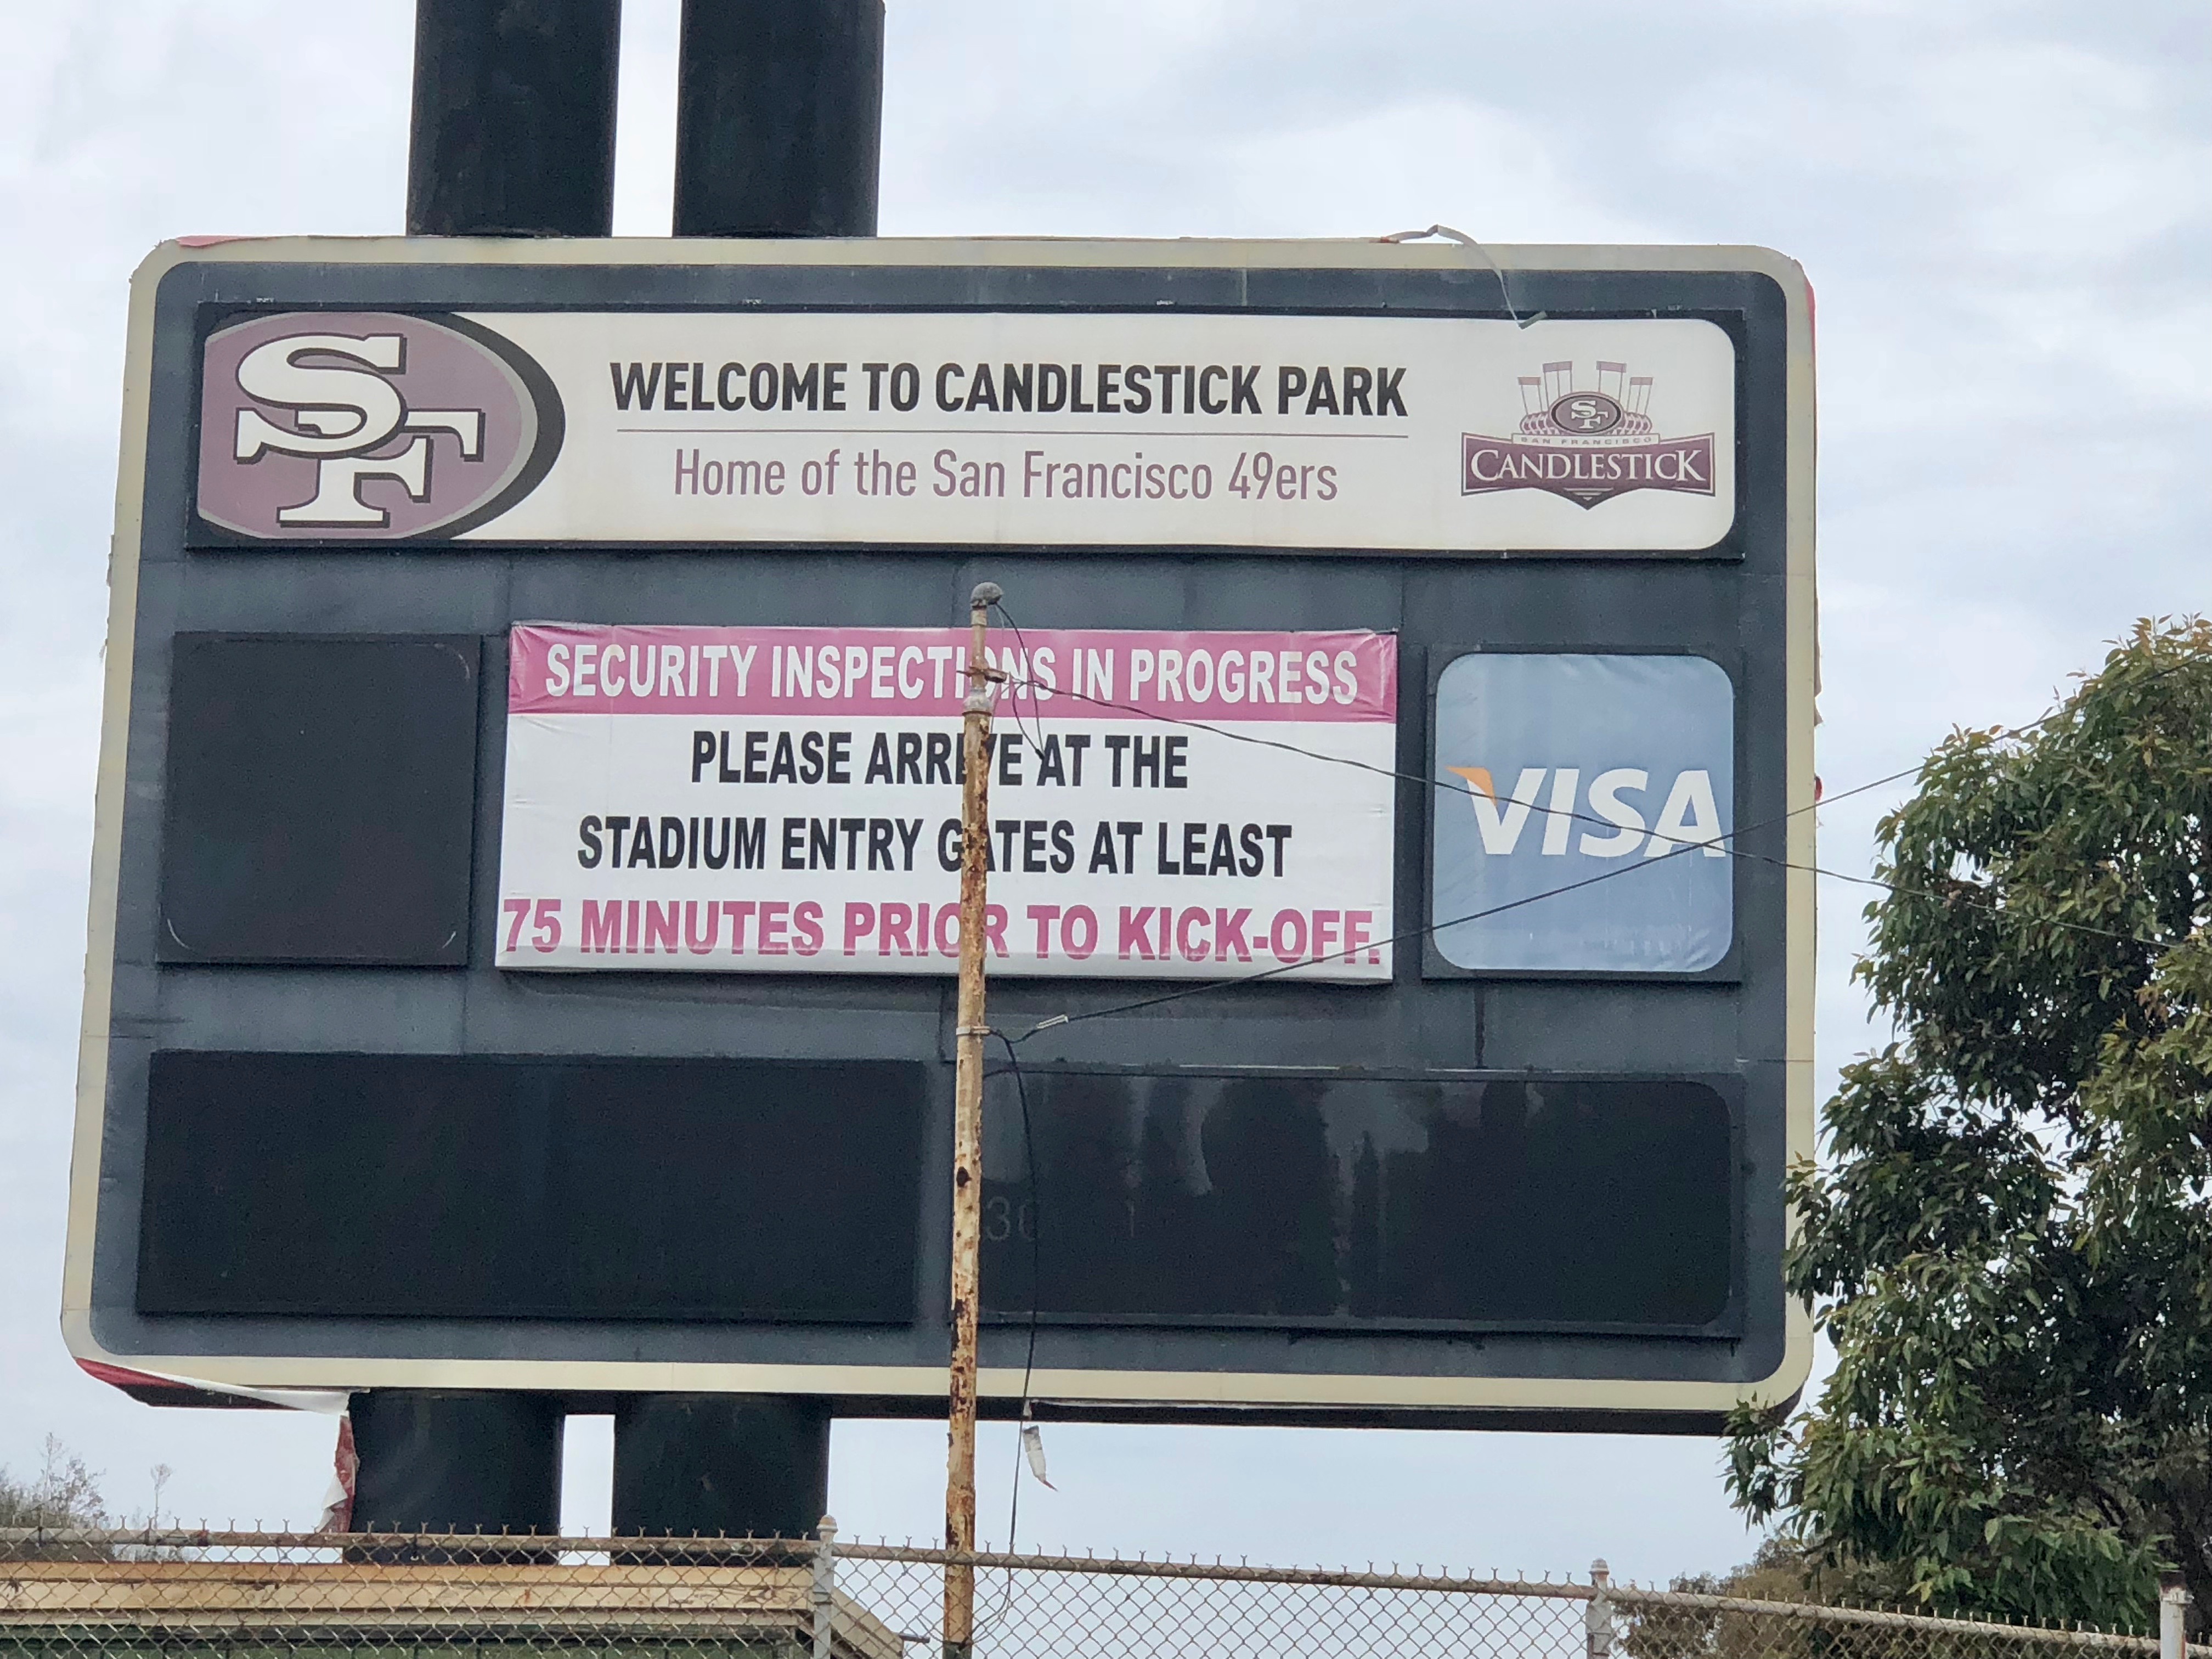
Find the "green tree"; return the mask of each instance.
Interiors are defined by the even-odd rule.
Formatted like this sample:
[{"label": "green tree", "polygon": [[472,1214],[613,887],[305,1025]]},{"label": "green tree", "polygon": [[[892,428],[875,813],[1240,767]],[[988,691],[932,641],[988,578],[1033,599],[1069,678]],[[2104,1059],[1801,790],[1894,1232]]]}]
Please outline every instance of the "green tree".
[{"label": "green tree", "polygon": [[[1871,1638],[1847,1628],[1822,1627],[1759,1613],[1668,1604],[1639,1607],[1632,1613],[1624,1632],[1624,1645],[1631,1659],[1887,1659],[1887,1632]],[[1863,1599],[1815,1571],[1800,1547],[1790,1539],[1775,1535],[1761,1540],[1752,1560],[1725,1572],[1677,1575],[1668,1589],[1695,1595],[1791,1604],[1849,1604]]]},{"label": "green tree", "polygon": [[2140,1628],[2151,1621],[2160,1568],[2180,1569],[2201,1612],[2212,1608],[2212,624],[2141,624],[2044,722],[2021,733],[1959,731],[1924,763],[1913,799],[1879,824],[1885,895],[1868,908],[1872,945],[1855,972],[1894,1024],[1895,1042],[1849,1066],[1824,1113],[1826,1161],[1790,1176],[1802,1227],[1787,1258],[1791,1291],[1815,1302],[1838,1361],[1815,1401],[1793,1419],[1741,1413],[1729,1443],[1731,1495],[1755,1521],[1778,1516],[1814,1573],[1887,1587],[1932,1609]]}]

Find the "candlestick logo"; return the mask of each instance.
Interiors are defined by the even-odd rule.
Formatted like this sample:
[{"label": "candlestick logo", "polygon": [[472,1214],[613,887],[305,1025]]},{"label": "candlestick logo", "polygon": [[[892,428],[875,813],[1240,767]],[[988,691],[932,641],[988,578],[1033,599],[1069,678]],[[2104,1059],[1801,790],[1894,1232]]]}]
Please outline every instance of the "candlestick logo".
[{"label": "candlestick logo", "polygon": [[1660,435],[1649,410],[1652,384],[1650,376],[1630,376],[1626,363],[1597,361],[1595,386],[1577,386],[1572,361],[1545,363],[1540,375],[1518,378],[1525,412],[1514,438],[1462,434],[1462,494],[1469,495],[1523,489],[1544,489],[1589,509],[1619,495],[1645,489],[1710,495],[1715,494],[1713,434],[1669,439]]},{"label": "candlestick logo", "polygon": [[565,426],[561,403],[546,374],[515,344],[465,319],[385,313],[287,313],[264,316],[216,331],[207,341],[203,361],[198,511],[206,522],[258,540],[394,539],[453,536],[501,514],[543,479],[558,452]]}]

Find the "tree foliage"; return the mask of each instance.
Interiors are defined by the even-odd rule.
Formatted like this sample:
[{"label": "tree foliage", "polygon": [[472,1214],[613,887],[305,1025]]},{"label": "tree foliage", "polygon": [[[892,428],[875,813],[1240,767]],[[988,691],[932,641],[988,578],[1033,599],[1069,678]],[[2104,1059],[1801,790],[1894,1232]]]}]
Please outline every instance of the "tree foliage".
[{"label": "tree foliage", "polygon": [[51,1434],[45,1441],[40,1470],[28,1478],[19,1478],[0,1467],[0,1528],[29,1528],[98,1529],[111,1524],[96,1474]]},{"label": "tree foliage", "polygon": [[[1631,1659],[1888,1659],[1887,1632],[1872,1634],[1802,1622],[1781,1622],[1767,1615],[1672,1604],[1637,1606],[1623,1634],[1623,1646]],[[1775,1535],[1761,1540],[1752,1560],[1724,1573],[1703,1572],[1675,1576],[1668,1587],[1673,1592],[1791,1604],[1848,1604],[1868,1598],[1833,1593],[1839,1588],[1832,1574],[1824,1577],[1814,1571],[1801,1547],[1790,1539]]]},{"label": "tree foliage", "polygon": [[1894,1024],[1895,1041],[1849,1066],[1824,1112],[1825,1162],[1790,1175],[1801,1227],[1786,1261],[1791,1291],[1814,1301],[1838,1364],[1810,1407],[1791,1420],[1740,1413],[1729,1444],[1731,1494],[1753,1520],[1778,1516],[1815,1573],[1877,1586],[1936,1610],[2142,1628],[2152,1620],[2161,1568],[2183,1571],[2200,1613],[2212,1607],[2212,625],[2142,623],[2045,721],[2021,733],[1958,731],[1924,763],[1914,798],[1878,825],[1886,895],[1868,908],[1872,944],[1855,973]]}]

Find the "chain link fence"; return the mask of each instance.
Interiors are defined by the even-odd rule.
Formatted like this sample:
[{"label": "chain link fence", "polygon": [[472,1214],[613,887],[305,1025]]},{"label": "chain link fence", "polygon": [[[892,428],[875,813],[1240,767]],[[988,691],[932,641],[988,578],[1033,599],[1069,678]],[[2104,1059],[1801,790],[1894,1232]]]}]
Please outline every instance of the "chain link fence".
[{"label": "chain link fence", "polygon": [[[314,1659],[342,1655],[477,1655],[760,1656],[760,1659],[939,1659],[945,1552],[908,1547],[845,1544],[826,1529],[818,1539],[792,1540],[15,1529],[0,1532],[0,1659],[94,1655]],[[1327,1571],[1176,1561],[981,1553],[974,1557],[976,1659],[2069,1659],[2160,1653],[2156,1638],[2056,1630],[1613,1586],[1600,1570],[1586,1583],[1532,1582],[1422,1573]],[[2191,1646],[2186,1659],[2212,1659],[2212,1647]],[[2185,1652],[2170,1635],[2166,1659]]]}]

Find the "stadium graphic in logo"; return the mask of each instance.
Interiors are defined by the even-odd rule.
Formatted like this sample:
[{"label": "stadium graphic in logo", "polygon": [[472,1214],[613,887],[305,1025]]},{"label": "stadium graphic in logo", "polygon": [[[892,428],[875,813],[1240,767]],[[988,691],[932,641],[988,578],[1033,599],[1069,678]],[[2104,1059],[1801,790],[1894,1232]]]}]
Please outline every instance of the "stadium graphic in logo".
[{"label": "stadium graphic in logo", "polygon": [[252,538],[309,541],[450,537],[504,512],[544,478],[559,450],[565,428],[562,404],[547,374],[515,344],[461,319],[373,313],[291,313],[259,317],[215,331],[204,348],[197,509],[205,522]]},{"label": "stadium graphic in logo", "polygon": [[1625,363],[1599,360],[1593,386],[1578,386],[1574,362],[1545,362],[1540,375],[1518,378],[1525,412],[1513,437],[1502,438],[1468,434],[1462,436],[1462,492],[1468,495],[1526,489],[1541,489],[1574,501],[1587,510],[1618,495],[1644,489],[1711,495],[1715,493],[1713,434],[1670,439],[1661,436],[1650,411],[1653,381],[1649,376],[1631,376]]}]

